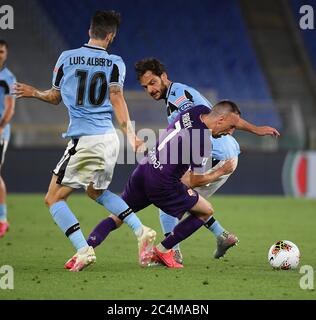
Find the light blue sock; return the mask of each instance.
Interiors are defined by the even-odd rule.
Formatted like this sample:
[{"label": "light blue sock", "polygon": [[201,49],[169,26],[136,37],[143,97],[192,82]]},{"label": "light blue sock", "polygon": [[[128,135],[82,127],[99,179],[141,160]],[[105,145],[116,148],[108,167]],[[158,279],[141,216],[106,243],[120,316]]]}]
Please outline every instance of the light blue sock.
[{"label": "light blue sock", "polygon": [[74,247],[78,250],[84,247],[88,246],[88,245],[81,231],[79,223],[77,219],[70,209],[65,201],[59,201],[52,205],[49,209],[52,216],[54,220],[59,227],[72,243]]},{"label": "light blue sock", "polygon": [[179,221],[178,218],[172,216],[167,214],[163,211],[160,208],[159,210],[159,214],[161,226],[164,234],[167,234],[172,232]]},{"label": "light blue sock", "polygon": [[215,236],[215,237],[219,237],[225,230],[216,219],[212,216],[211,217],[205,224],[205,227],[212,232]]},{"label": "light blue sock", "polygon": [[113,214],[118,217],[122,220],[132,229],[136,236],[139,236],[143,225],[137,215],[133,212],[122,198],[108,190],[106,190],[103,194],[96,199],[96,202],[103,206]]},{"label": "light blue sock", "polygon": [[[170,215],[166,214],[165,212],[160,209],[159,210],[159,214],[161,226],[163,231],[164,235],[168,234],[172,232],[179,221],[179,219]],[[175,250],[179,249],[179,244],[178,244],[172,248]]]},{"label": "light blue sock", "polygon": [[6,204],[0,204],[0,221],[7,221],[7,208]]}]

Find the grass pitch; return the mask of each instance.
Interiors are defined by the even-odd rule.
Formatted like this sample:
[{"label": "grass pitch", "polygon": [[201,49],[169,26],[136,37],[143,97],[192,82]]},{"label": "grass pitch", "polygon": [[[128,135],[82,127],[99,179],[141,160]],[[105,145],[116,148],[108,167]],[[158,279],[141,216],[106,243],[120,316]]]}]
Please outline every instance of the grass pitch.
[{"label": "grass pitch", "polygon": [[[43,203],[43,195],[10,195],[8,202],[9,219],[11,224],[10,232],[0,240],[0,265],[11,265],[14,269],[14,290],[0,290],[0,299],[169,299],[316,299],[315,290],[302,290],[298,284],[302,275],[299,270],[281,271],[272,270],[267,261],[268,250],[273,243],[280,239],[290,240],[297,244],[301,252],[301,265],[311,265],[316,271],[316,248],[315,241],[316,219],[316,201],[298,200],[280,197],[238,197],[216,196],[211,199],[216,211],[216,216],[223,226],[237,234],[240,240],[239,246],[231,249],[224,260],[213,260],[212,254],[216,244],[213,235],[203,228],[181,244],[185,262],[185,268],[180,270],[172,270],[161,267],[142,269],[137,265],[137,244],[134,236],[126,225],[111,234],[97,250],[97,264],[80,273],[72,273],[63,269],[63,264],[74,252],[70,243],[54,224],[50,215]],[[98,221],[107,215],[103,209],[83,195],[73,195],[68,202],[80,221],[84,234],[88,234]],[[158,241],[162,238],[157,209],[152,206],[138,214],[143,222],[158,231]]]}]

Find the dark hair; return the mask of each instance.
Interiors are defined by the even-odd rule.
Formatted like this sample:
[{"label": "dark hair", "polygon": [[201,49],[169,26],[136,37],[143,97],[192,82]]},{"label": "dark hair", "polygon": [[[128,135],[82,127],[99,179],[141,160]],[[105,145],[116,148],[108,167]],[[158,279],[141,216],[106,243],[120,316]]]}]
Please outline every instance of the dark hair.
[{"label": "dark hair", "polygon": [[222,100],[217,103],[216,103],[212,109],[213,110],[219,113],[234,113],[240,115],[241,115],[241,112],[237,104],[229,100]]},{"label": "dark hair", "polygon": [[110,33],[116,33],[118,28],[119,28],[121,20],[120,15],[120,13],[113,11],[96,11],[91,20],[90,28],[91,36],[93,39],[97,39],[101,40],[105,38]]},{"label": "dark hair", "polygon": [[5,46],[6,48],[7,50],[8,48],[8,43],[4,40],[0,39],[0,46]]},{"label": "dark hair", "polygon": [[140,80],[140,77],[144,75],[147,71],[151,71],[154,75],[159,76],[160,76],[167,71],[166,70],[165,65],[155,58],[145,58],[135,63],[135,70],[137,75],[137,79]]}]

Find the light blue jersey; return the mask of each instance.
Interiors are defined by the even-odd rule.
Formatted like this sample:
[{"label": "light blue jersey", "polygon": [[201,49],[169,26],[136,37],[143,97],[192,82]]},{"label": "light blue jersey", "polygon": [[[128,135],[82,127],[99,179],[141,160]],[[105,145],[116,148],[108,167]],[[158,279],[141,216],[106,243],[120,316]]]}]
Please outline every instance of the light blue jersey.
[{"label": "light blue jersey", "polygon": [[[4,67],[4,68],[0,69],[0,119],[3,117],[5,109],[5,96],[8,95],[12,95],[12,87],[16,80],[15,76],[10,72],[8,68]],[[3,137],[5,140],[9,140],[10,136],[10,124],[7,124],[3,132]]]},{"label": "light blue jersey", "polygon": [[[165,100],[167,108],[168,121],[170,124],[179,113],[189,108],[199,105],[204,105],[212,109],[212,104],[201,94],[196,90],[186,85],[179,83],[172,83],[168,89]],[[216,160],[225,160],[230,159],[239,155],[240,153],[240,148],[238,142],[230,135],[226,135],[216,139],[212,137],[212,157]]]},{"label": "light blue jersey", "polygon": [[99,135],[114,130],[112,119],[113,108],[109,98],[109,86],[116,85],[123,87],[125,78],[126,70],[125,65],[121,57],[108,54],[105,49],[97,46],[85,45],[83,47],[72,50],[64,51],[59,58],[54,69],[53,78],[53,87],[61,92],[62,99],[68,110],[70,121],[67,132],[63,134],[63,137],[71,137],[71,138],[90,135]]}]

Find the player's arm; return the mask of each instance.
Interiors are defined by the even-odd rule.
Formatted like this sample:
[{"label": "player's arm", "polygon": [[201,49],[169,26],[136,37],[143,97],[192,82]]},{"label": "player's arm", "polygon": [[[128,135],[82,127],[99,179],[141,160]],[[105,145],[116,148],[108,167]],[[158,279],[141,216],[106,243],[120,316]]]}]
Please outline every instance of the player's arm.
[{"label": "player's arm", "polygon": [[64,67],[66,56],[63,52],[56,63],[55,67],[53,71],[52,85],[51,89],[45,90],[43,91],[29,85],[22,83],[16,83],[14,89],[18,99],[23,97],[30,98],[34,98],[51,104],[58,105],[62,100],[60,91],[64,80]]},{"label": "player's arm", "polygon": [[218,168],[218,169],[208,173],[202,174],[198,174],[193,171],[189,170],[184,175],[181,180],[184,184],[192,188],[203,186],[204,186],[215,181],[221,177],[221,176],[226,175],[231,173],[235,170],[236,166],[236,162],[232,159],[231,160],[227,160],[224,165]]},{"label": "player's arm", "polygon": [[136,135],[133,127],[131,123],[129,114],[126,102],[123,93],[123,88],[118,85],[111,85],[109,89],[109,94],[110,98],[117,121],[122,131],[127,135],[128,139],[132,146],[134,150],[143,151],[143,149],[139,150],[139,147],[144,144],[144,141],[140,140]]},{"label": "player's arm", "polygon": [[5,106],[3,115],[0,121],[0,135],[1,135],[5,127],[11,120],[14,114],[15,110],[15,98],[11,95],[6,95],[4,99],[4,106]]},{"label": "player's arm", "polygon": [[60,91],[56,89],[53,86],[51,89],[43,91],[29,85],[22,83],[16,83],[14,87],[17,98],[23,98],[21,97],[30,98],[35,98],[40,100],[51,104],[57,105],[62,101]]},{"label": "player's arm", "polygon": [[277,129],[267,126],[257,126],[248,122],[245,120],[241,118],[240,118],[236,128],[237,129],[253,133],[259,136],[264,136],[268,135],[278,137],[280,136],[280,134]]}]

